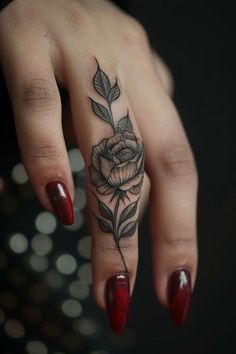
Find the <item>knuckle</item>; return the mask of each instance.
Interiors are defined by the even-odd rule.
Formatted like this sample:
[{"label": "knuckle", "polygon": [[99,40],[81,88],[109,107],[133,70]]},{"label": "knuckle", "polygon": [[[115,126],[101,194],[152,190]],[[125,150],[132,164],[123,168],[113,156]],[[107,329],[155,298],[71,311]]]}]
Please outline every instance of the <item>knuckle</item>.
[{"label": "knuckle", "polygon": [[78,36],[78,27],[80,27],[80,29],[87,26],[86,25],[86,24],[89,19],[89,16],[86,16],[86,12],[84,7],[83,7],[81,2],[79,5],[78,1],[74,0],[72,1],[68,1],[66,0],[66,16],[68,21],[72,28],[74,28],[76,31]]},{"label": "knuckle", "polygon": [[136,251],[137,245],[137,240],[135,238],[130,237],[123,239],[121,239],[120,246],[121,251],[122,250],[126,250],[127,249],[129,253],[129,254],[134,251]]},{"label": "knuckle", "polygon": [[167,235],[164,239],[165,246],[169,249],[173,250],[175,253],[178,249],[184,252],[187,249],[193,248],[196,242],[196,240],[194,236],[193,231],[188,228],[184,227],[179,228],[180,230],[171,235]]},{"label": "knuckle", "polygon": [[34,78],[29,80],[29,81],[25,86],[22,93],[22,100],[23,104],[27,107],[34,108],[38,110],[49,110],[58,107],[60,100],[58,92],[57,92],[47,80],[39,78]]},{"label": "knuckle", "polygon": [[104,253],[108,253],[110,256],[111,252],[116,256],[118,255],[120,249],[121,250],[128,250],[129,252],[133,250],[136,250],[136,242],[129,240],[129,238],[125,239],[127,240],[122,239],[122,241],[119,245],[119,248],[118,250],[117,246],[116,244],[106,245],[103,249]]},{"label": "knuckle", "polygon": [[24,0],[20,0],[12,3],[11,6],[7,7],[5,13],[3,13],[2,21],[0,21],[4,23],[4,27],[6,23],[7,25],[11,27],[11,30],[14,29],[18,30],[23,28],[25,25],[25,23],[30,23],[33,27],[37,21],[37,17],[38,19],[39,12],[37,8],[34,4],[33,2],[23,1]]},{"label": "knuckle", "polygon": [[179,236],[178,238],[168,238],[165,240],[165,244],[166,244],[168,248],[175,249],[182,249],[191,247],[194,243],[194,239],[190,237]]},{"label": "knuckle", "polygon": [[148,43],[148,36],[144,28],[141,23],[132,17],[129,17],[128,21],[126,22],[126,26],[124,26],[124,33],[125,39],[124,43],[125,43],[129,46],[131,45],[132,47],[136,46],[138,47],[142,47]]},{"label": "knuckle", "polygon": [[162,168],[165,174],[178,178],[178,177],[193,176],[197,175],[196,167],[194,157],[190,147],[187,143],[168,143],[162,148],[160,159]]},{"label": "knuckle", "polygon": [[34,143],[34,145],[31,149],[30,154],[31,160],[36,163],[40,162],[41,161],[47,161],[51,162],[59,159],[62,159],[63,155],[63,152],[58,145],[58,144],[50,142],[41,142],[37,143]]}]

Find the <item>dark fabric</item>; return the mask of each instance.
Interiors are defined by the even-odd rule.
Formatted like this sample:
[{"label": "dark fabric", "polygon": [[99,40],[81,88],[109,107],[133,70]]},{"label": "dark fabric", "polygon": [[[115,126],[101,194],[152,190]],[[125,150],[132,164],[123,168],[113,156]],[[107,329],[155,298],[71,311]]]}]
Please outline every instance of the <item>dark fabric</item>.
[{"label": "dark fabric", "polygon": [[0,0],[0,11],[4,8],[10,3],[14,0]]}]

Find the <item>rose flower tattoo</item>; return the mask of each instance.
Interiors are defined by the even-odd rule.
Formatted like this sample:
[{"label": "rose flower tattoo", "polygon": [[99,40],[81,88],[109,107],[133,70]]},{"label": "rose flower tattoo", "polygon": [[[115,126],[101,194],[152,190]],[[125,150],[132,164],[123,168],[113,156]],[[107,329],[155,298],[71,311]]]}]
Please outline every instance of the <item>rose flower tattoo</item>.
[{"label": "rose flower tattoo", "polygon": [[[112,136],[104,139],[97,145],[93,147],[91,158],[91,164],[89,168],[90,176],[92,184],[96,187],[96,194],[100,215],[96,217],[100,228],[103,232],[112,234],[116,246],[121,256],[126,272],[127,268],[120,246],[120,239],[132,236],[136,230],[138,219],[136,215],[139,197],[143,181],[144,167],[144,158],[143,145],[140,139],[138,139],[134,133],[129,114],[115,122],[112,111],[112,103],[120,97],[120,90],[117,81],[112,85],[107,75],[100,68],[97,61],[98,67],[93,79],[93,85],[96,91],[106,102],[106,106],[97,102],[90,98],[93,111],[97,116],[105,122],[111,125],[113,132]],[[115,205],[113,209],[101,200],[101,195],[110,195],[110,204],[115,199]],[[135,201],[131,203],[130,196],[137,196]]]}]

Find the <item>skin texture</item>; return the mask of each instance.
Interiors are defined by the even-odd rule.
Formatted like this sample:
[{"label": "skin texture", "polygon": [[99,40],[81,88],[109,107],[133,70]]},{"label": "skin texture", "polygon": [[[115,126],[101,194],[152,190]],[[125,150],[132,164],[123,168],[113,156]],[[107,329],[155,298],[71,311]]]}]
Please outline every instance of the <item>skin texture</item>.
[{"label": "skin texture", "polygon": [[[137,21],[122,12],[109,2],[102,0],[71,1],[65,0],[15,0],[0,13],[0,61],[12,104],[18,140],[23,160],[33,186],[42,205],[48,210],[55,211],[46,190],[48,183],[55,181],[62,181],[73,201],[74,190],[62,127],[62,118],[64,119],[67,135],[75,139],[81,150],[86,166],[91,217],[93,286],[95,300],[102,309],[106,308],[104,292],[106,282],[115,275],[124,271],[123,263],[111,237],[106,237],[93,214],[98,212],[97,200],[94,196],[94,187],[89,177],[92,149],[104,139],[112,136],[110,126],[96,117],[89,98],[98,99],[94,90],[93,79],[98,67],[95,57],[112,82],[117,78],[122,95],[113,104],[114,117],[124,117],[128,110],[135,136],[142,141],[145,152],[145,170],[142,189],[140,191],[140,211],[143,210],[150,190],[150,219],[152,234],[153,272],[154,286],[158,299],[164,306],[168,307],[168,283],[172,273],[178,269],[185,268],[190,274],[192,287],[194,286],[197,266],[196,216],[197,175],[193,155],[176,109],[169,95],[173,88],[173,83],[164,63],[151,49],[145,31]],[[136,275],[138,255],[137,239],[138,227],[131,236],[122,238],[121,248],[129,275],[130,290],[132,294]],[[58,86],[68,91],[68,97],[63,108],[63,117],[61,99]]]}]

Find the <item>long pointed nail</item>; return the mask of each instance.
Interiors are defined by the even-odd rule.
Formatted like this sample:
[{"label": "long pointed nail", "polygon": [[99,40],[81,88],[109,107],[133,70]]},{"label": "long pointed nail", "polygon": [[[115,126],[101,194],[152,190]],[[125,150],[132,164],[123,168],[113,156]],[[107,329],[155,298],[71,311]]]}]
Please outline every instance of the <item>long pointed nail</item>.
[{"label": "long pointed nail", "polygon": [[108,279],[106,286],[106,302],[107,312],[111,328],[114,332],[118,333],[123,332],[125,328],[127,323],[130,301],[130,294],[129,277],[127,273],[120,273]]},{"label": "long pointed nail", "polygon": [[183,325],[186,321],[188,316],[191,300],[191,277],[188,271],[184,269],[179,269],[172,273],[169,280],[168,293],[169,307],[171,315],[172,321],[175,325],[179,326]]},{"label": "long pointed nail", "polygon": [[58,217],[62,223],[66,225],[70,225],[73,224],[74,220],[74,216],[71,198],[66,187],[64,183],[60,181],[52,181],[46,185],[46,190],[49,198],[51,202]]}]

